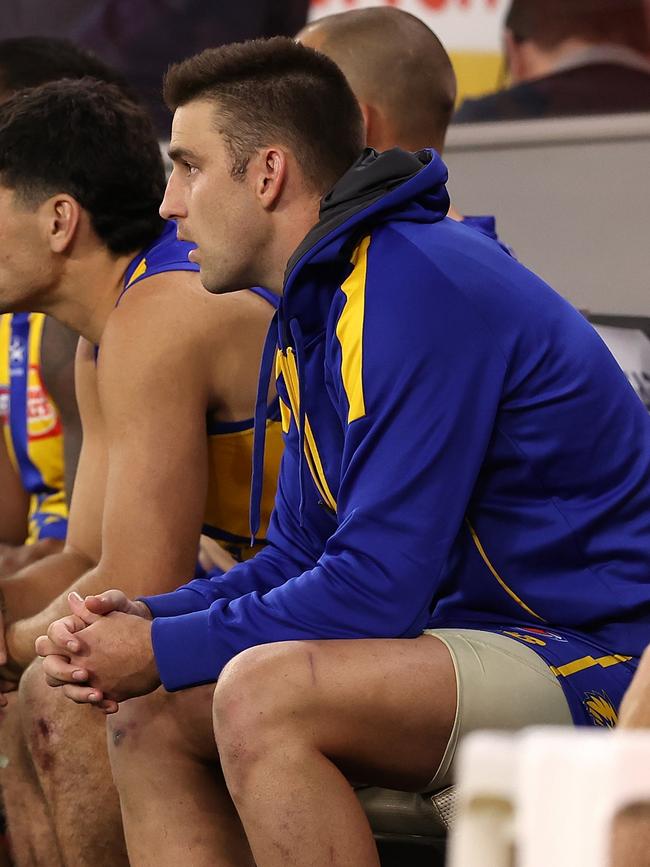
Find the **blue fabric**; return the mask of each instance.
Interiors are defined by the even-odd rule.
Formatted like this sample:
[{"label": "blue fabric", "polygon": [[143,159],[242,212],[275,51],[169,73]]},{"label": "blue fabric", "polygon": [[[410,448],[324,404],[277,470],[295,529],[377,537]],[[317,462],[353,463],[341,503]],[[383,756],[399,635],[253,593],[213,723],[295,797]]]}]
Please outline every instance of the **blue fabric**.
[{"label": "blue fabric", "polygon": [[[288,275],[278,314],[278,339],[281,350],[293,349],[299,359],[300,415],[308,418],[337,510],[326,509],[308,467],[301,476],[301,435],[293,418],[288,433],[266,550],[217,579],[192,582],[175,593],[145,599],[154,614],[153,644],[162,680],[168,690],[213,681],[232,656],[253,645],[292,639],[417,637],[425,627],[542,628],[567,631],[606,654],[634,657],[607,670],[595,664],[585,676],[596,691],[600,672],[613,670],[627,683],[637,657],[650,639],[650,418],[613,358],[585,319],[542,281],[479,232],[446,218],[445,166],[435,154],[420,171],[332,229],[301,254]],[[361,373],[366,414],[348,423],[349,403],[341,372],[342,350],[336,330],[347,299],[340,286],[351,273],[351,249],[369,233]],[[282,376],[277,384],[281,399],[289,402]]]},{"label": "blue fabric", "polygon": [[[201,266],[188,260],[188,254],[196,246],[188,242],[177,239],[177,224],[173,221],[166,221],[161,234],[146,248],[135,256],[127,268],[124,278],[124,289],[118,300],[118,304],[125,292],[133,285],[156,274],[172,271],[199,271]],[[143,259],[146,266],[142,273],[133,281],[133,276]]]},{"label": "blue fabric", "polygon": [[27,400],[29,353],[29,334],[30,330],[29,313],[15,313],[11,321],[10,380],[10,425],[12,433],[16,458],[20,469],[20,475],[24,488],[31,493],[55,493],[54,489],[46,485],[38,466],[32,461],[29,454],[27,424]]},{"label": "blue fabric", "polygon": [[491,215],[465,215],[462,221],[465,226],[468,226],[482,233],[496,242],[500,246],[502,250],[510,255],[513,255],[511,248],[504,244],[497,234],[496,225],[496,218]]}]

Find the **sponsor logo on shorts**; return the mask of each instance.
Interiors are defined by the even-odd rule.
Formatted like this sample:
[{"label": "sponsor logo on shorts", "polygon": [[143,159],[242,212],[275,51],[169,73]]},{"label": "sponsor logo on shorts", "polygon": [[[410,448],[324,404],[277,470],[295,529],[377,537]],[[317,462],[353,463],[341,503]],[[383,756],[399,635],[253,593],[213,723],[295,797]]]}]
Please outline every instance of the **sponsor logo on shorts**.
[{"label": "sponsor logo on shorts", "polygon": [[517,627],[521,631],[547,640],[551,640],[566,643],[568,639],[554,632],[548,630],[535,627]]},{"label": "sponsor logo on shorts", "polygon": [[612,702],[604,691],[592,691],[584,693],[583,704],[594,724],[601,727],[614,728],[618,721],[618,714]]}]

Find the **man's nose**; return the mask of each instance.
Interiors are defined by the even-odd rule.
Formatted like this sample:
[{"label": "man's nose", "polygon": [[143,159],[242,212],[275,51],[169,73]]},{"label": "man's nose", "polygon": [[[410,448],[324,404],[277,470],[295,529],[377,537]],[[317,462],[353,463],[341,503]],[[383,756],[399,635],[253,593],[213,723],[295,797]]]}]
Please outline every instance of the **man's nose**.
[{"label": "man's nose", "polygon": [[160,214],[163,219],[178,219],[186,216],[186,211],[180,189],[175,176],[176,174],[174,169],[167,183],[164,196],[159,211]]}]

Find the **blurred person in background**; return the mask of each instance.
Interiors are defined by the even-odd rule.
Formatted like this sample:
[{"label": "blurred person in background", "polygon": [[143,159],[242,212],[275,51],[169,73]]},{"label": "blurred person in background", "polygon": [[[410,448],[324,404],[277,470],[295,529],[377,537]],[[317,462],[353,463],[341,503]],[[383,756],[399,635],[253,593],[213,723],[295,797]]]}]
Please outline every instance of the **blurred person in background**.
[{"label": "blurred person in background", "polygon": [[[376,7],[349,11],[324,17],[308,25],[295,37],[305,45],[321,52],[334,61],[344,73],[360,105],[366,131],[367,145],[380,152],[396,147],[413,152],[432,147],[443,155],[447,131],[456,99],[457,83],[451,60],[440,40],[422,20],[402,10],[389,7]],[[494,216],[463,216],[451,206],[447,216],[486,234],[510,252],[498,239]]]},{"label": "blurred person in background", "polygon": [[494,94],[464,101],[453,119],[458,123],[468,123],[643,111],[650,111],[650,42],[646,21],[646,0],[513,0],[505,20],[505,60],[510,79],[510,87]]},{"label": "blurred person in background", "polygon": [[247,0],[237,3],[215,2],[211,0],[125,0],[67,0],[63,3],[46,4],[41,0],[16,0],[0,4],[0,32],[6,37],[36,35],[65,36],[94,51],[104,60],[119,69],[132,83],[152,113],[159,136],[168,136],[170,118],[161,96],[160,81],[168,65],[208,47],[249,38],[293,34],[306,22],[309,0]]}]

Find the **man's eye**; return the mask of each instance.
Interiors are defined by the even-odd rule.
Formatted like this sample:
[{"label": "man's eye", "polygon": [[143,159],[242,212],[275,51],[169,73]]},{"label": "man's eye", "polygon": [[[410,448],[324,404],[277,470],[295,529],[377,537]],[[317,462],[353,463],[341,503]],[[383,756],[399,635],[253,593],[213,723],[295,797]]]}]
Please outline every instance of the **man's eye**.
[{"label": "man's eye", "polygon": [[192,175],[196,173],[197,169],[197,167],[190,164],[186,162],[183,163],[183,164],[185,171],[187,175]]}]

